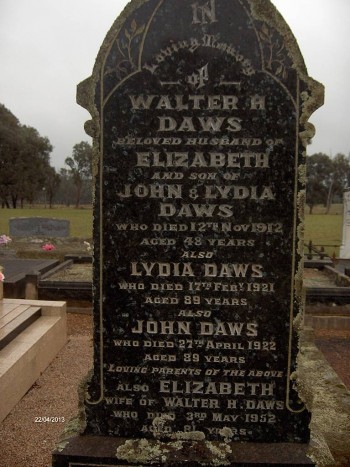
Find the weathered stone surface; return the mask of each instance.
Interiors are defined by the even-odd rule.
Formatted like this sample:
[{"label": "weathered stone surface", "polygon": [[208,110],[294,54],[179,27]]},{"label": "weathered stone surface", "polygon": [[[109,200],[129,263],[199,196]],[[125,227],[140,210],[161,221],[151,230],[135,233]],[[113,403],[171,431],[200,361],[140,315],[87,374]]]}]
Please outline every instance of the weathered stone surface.
[{"label": "weathered stone surface", "polygon": [[[92,436],[83,436],[70,439],[62,453],[56,452],[53,467],[66,467],[70,465],[77,467],[95,467],[96,465],[125,467],[140,467],[150,464],[155,467],[166,465],[170,467],[198,467],[202,465],[225,465],[235,467],[258,467],[264,465],[279,467],[285,466],[294,467],[311,467],[315,464],[305,456],[306,445],[295,445],[283,443],[270,444],[264,443],[223,443],[207,442],[203,444],[198,442],[177,442],[175,447],[170,445],[176,443],[163,443],[163,455],[166,455],[166,464],[162,456],[162,444],[153,440],[143,440],[141,446],[136,448],[137,452],[132,461],[130,450],[126,460],[118,459],[115,454],[125,442],[129,446],[138,445],[134,440],[116,439],[110,437]],[[216,462],[212,464],[208,464],[208,458],[215,458]],[[217,456],[212,456],[214,451]]]},{"label": "weathered stone surface", "polygon": [[152,0],[131,3],[109,32],[98,57],[92,78],[81,85],[78,99],[94,116],[88,132],[95,135],[95,278],[95,366],[86,401],[87,433],[127,437],[170,437],[179,432],[203,432],[206,439],[220,440],[228,427],[232,441],[307,442],[309,416],[289,380],[294,369],[297,344],[295,321],[301,309],[301,256],[305,144],[314,131],[308,122],[309,114],[322,104],[323,87],[308,77],[301,54],[287,25],[269,1],[217,0],[202,2]]},{"label": "weathered stone surface", "polygon": [[22,218],[11,218],[9,221],[10,236],[19,237],[37,236],[42,237],[69,237],[69,232],[70,224],[69,220],[51,218],[33,217]]},{"label": "weathered stone surface", "polygon": [[[305,146],[315,130],[308,122],[309,115],[322,104],[323,87],[309,78],[295,39],[277,11],[268,0],[176,0],[132,1],[114,24],[103,43],[91,78],[79,85],[78,100],[93,116],[85,128],[94,138],[95,201],[94,206],[94,292],[95,344],[94,371],[87,386],[85,439],[99,435],[103,445],[105,437],[129,438],[118,450],[116,458],[98,459],[109,465],[127,463],[149,464],[153,458],[139,459],[136,452],[157,450],[160,463],[173,462],[166,452],[175,444],[189,443],[186,466],[204,462],[215,465],[237,465],[230,447],[242,442],[252,450],[255,442],[264,443],[277,454],[273,460],[262,457],[251,462],[247,450],[239,465],[305,465],[313,463],[305,457],[283,459],[276,443],[285,443],[292,452],[303,450],[308,439],[310,415],[297,395],[292,377],[296,368],[297,332],[302,310],[302,245],[305,171]],[[209,448],[213,458],[204,458]]]},{"label": "weathered stone surface", "polygon": [[37,260],[29,259],[9,258],[1,258],[1,264],[4,268],[5,274],[4,293],[6,298],[30,298],[26,296],[26,284],[27,280],[26,276],[31,273],[42,274],[57,266],[59,260]]},{"label": "weathered stone surface", "polygon": [[350,465],[350,393],[320,351],[315,347],[312,329],[307,328],[302,332],[301,351],[298,356],[298,366],[297,375],[299,394],[312,414],[312,418],[310,426],[311,432],[311,440],[308,454],[318,466],[345,466]]}]

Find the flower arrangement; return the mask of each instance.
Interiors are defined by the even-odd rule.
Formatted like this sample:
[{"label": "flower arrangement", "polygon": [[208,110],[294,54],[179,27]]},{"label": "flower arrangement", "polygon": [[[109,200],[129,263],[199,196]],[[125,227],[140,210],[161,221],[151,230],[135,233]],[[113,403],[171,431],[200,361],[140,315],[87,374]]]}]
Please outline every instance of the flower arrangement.
[{"label": "flower arrangement", "polygon": [[92,249],[91,244],[89,242],[85,241],[84,240],[84,245],[86,248],[89,253]]},{"label": "flower arrangement", "polygon": [[12,239],[6,235],[5,234],[0,236],[0,246],[2,245],[6,245],[5,246],[12,241]]},{"label": "flower arrangement", "polygon": [[51,251],[56,249],[56,248],[53,244],[49,243],[46,243],[48,244],[44,244],[41,248],[43,249],[41,250],[47,251]]}]

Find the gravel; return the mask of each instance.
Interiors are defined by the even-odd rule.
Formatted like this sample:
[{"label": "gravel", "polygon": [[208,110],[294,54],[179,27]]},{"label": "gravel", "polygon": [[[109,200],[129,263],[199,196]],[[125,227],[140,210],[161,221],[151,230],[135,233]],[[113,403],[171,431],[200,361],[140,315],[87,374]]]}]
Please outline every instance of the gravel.
[{"label": "gravel", "polygon": [[322,352],[333,369],[345,385],[350,391],[350,373],[349,369],[350,353],[350,329],[339,329],[335,330],[319,329],[315,331],[315,343]]},{"label": "gravel", "polygon": [[83,264],[85,263],[79,264],[73,264],[63,269],[61,269],[57,272],[47,277],[44,281],[56,281],[77,282],[88,282],[92,283],[92,264]]},{"label": "gravel", "polygon": [[50,365],[8,416],[0,425],[0,467],[51,467],[51,454],[64,428],[64,422],[46,422],[40,423],[35,422],[35,417],[53,417],[64,418],[66,422],[76,414],[78,401],[77,394],[77,387],[92,365],[92,315],[74,314],[68,313],[68,329],[69,341]]}]

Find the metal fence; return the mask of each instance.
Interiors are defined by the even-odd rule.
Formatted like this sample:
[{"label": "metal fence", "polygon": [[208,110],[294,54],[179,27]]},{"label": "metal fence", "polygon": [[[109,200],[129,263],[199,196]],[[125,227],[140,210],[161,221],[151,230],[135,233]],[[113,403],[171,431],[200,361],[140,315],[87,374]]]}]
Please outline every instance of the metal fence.
[{"label": "metal fence", "polygon": [[[341,246],[340,244],[326,245],[317,245],[312,242],[310,239],[309,243],[304,245],[305,252],[305,256],[310,260],[314,259],[318,259],[322,260],[328,258],[330,258],[334,260],[336,259],[336,249],[340,247]],[[325,250],[325,248],[333,248],[334,250],[332,256],[329,255]]]}]

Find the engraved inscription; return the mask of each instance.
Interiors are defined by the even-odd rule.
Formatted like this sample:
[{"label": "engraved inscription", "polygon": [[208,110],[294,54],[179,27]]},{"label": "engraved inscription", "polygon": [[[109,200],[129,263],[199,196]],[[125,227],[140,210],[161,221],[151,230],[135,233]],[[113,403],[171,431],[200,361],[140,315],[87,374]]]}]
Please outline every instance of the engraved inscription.
[{"label": "engraved inscription", "polygon": [[308,92],[309,82],[299,75],[300,59],[294,60],[279,31],[259,20],[251,2],[244,0],[193,0],[185,8],[183,2],[162,2],[150,0],[137,6],[117,29],[116,36],[101,49],[103,57],[94,73],[99,134],[95,146],[101,149],[96,180],[94,265],[95,363],[93,376],[87,390],[86,408],[88,432],[126,438],[153,438],[158,435],[157,421],[163,420],[161,438],[199,431],[209,440],[222,440],[223,427],[232,431],[232,441],[276,442],[307,441],[309,417],[291,382],[297,349],[294,325],[301,304],[299,240],[301,215],[298,211],[304,150],[298,138],[304,129],[298,118],[307,108],[299,102],[301,93]]},{"label": "engraved inscription", "polygon": [[199,70],[188,77],[188,83],[196,89],[199,89],[205,86],[205,83],[209,80],[208,65],[207,63],[205,66],[199,69]]},{"label": "engraved inscription", "polygon": [[192,5],[193,17],[192,24],[205,24],[210,23],[217,22],[216,15],[215,6],[215,0],[211,0],[204,3],[197,2]]}]

